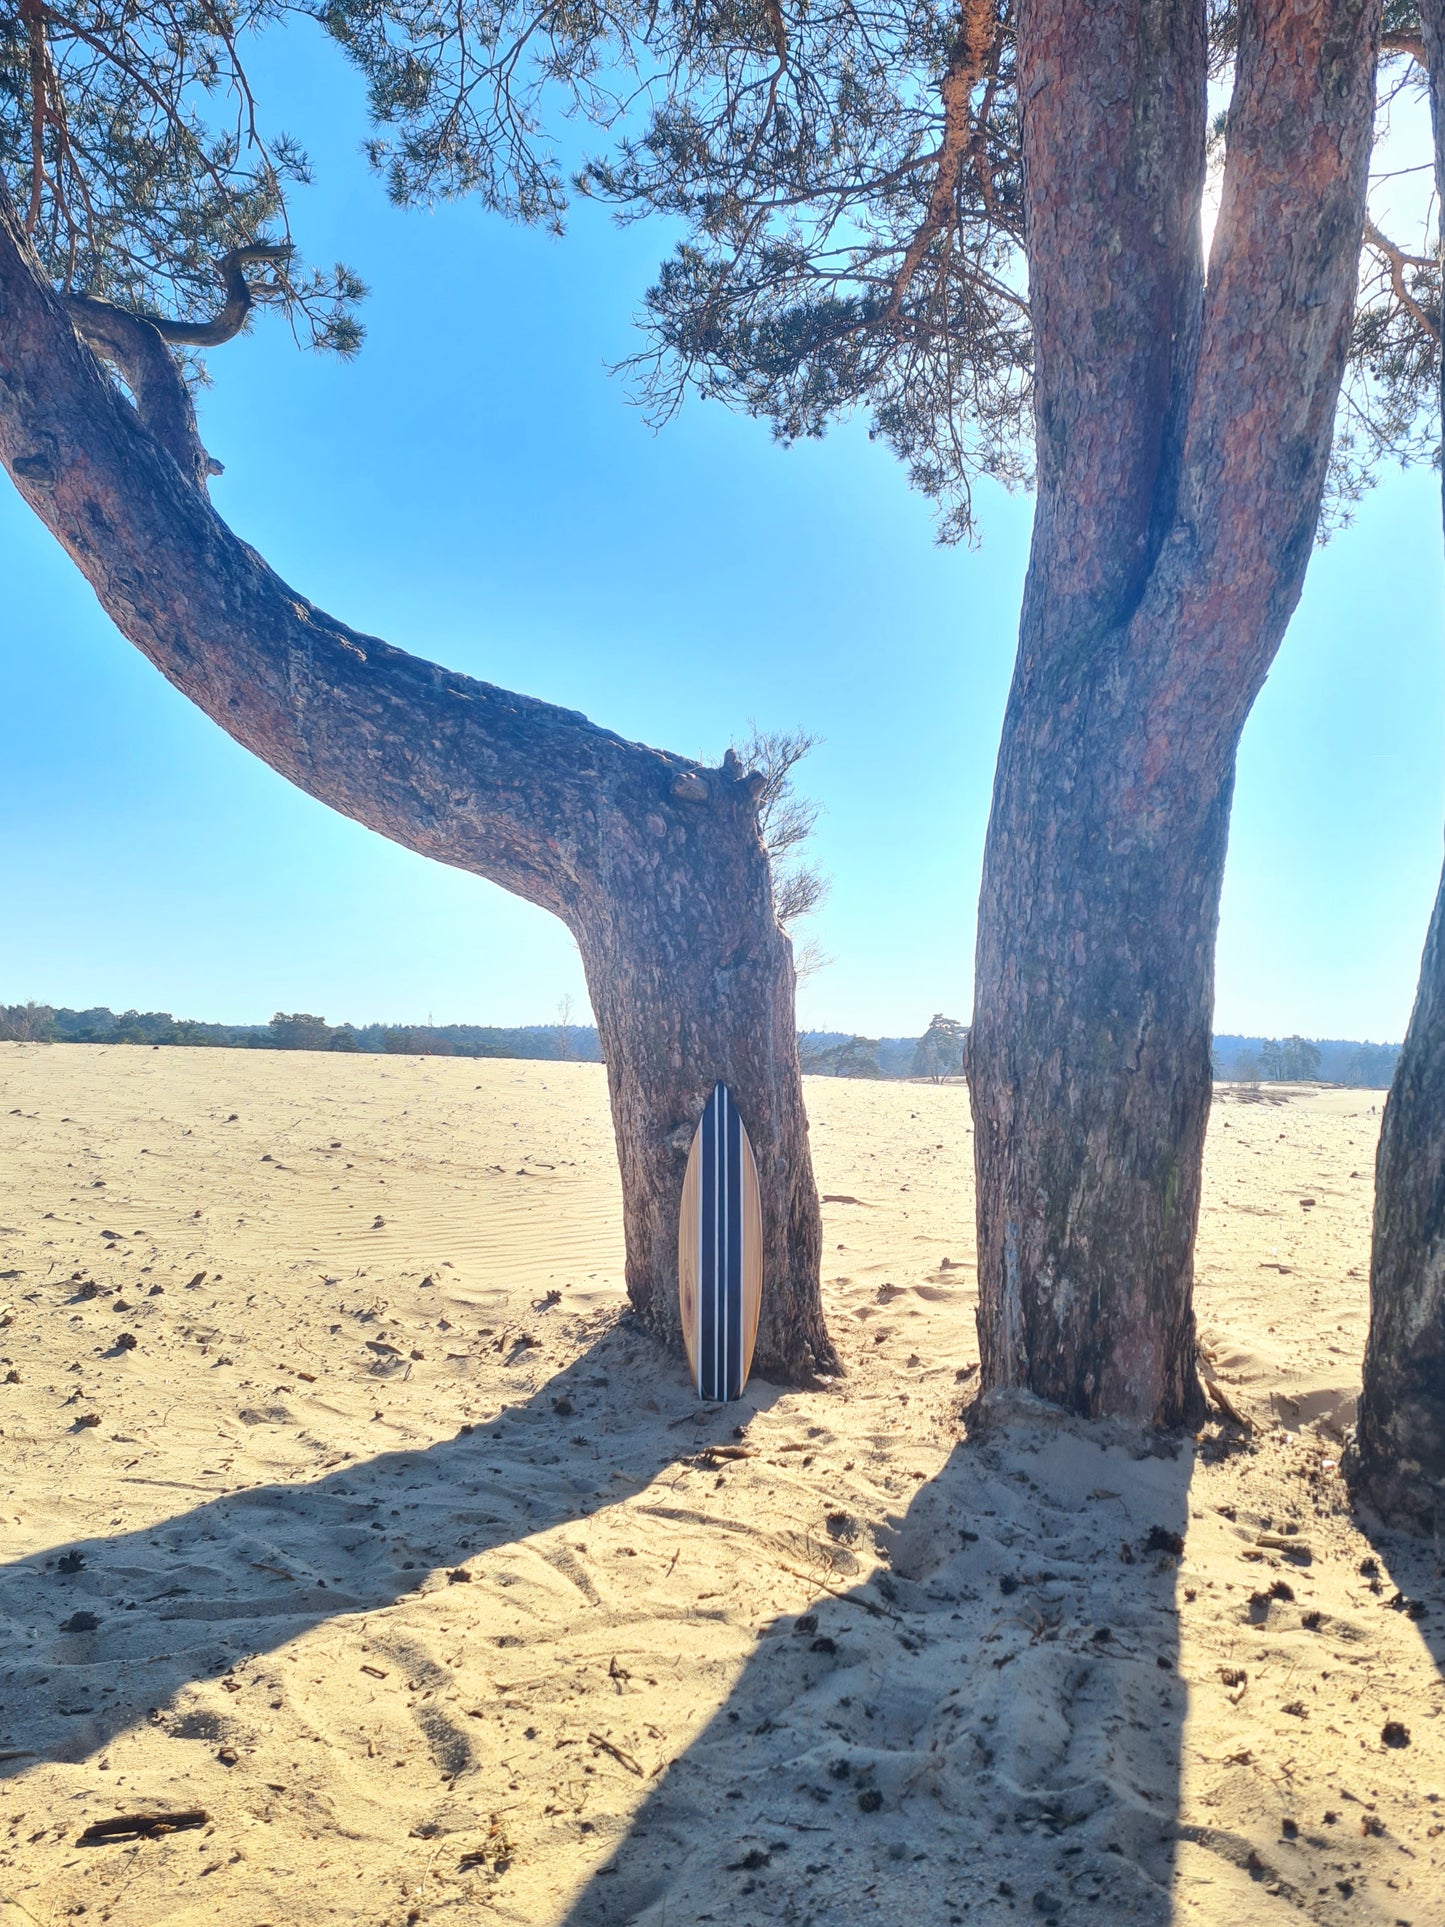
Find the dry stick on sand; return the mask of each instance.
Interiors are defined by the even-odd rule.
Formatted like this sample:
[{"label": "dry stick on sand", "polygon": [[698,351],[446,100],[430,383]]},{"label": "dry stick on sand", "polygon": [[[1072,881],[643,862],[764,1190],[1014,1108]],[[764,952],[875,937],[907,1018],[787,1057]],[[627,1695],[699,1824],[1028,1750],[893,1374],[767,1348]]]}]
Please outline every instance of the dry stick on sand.
[{"label": "dry stick on sand", "polygon": [[175,1811],[117,1815],[91,1823],[78,1838],[77,1845],[95,1845],[135,1840],[161,1838],[177,1831],[195,1828],[206,1824],[210,1817],[205,1809],[187,1809]]},{"label": "dry stick on sand", "polygon": [[790,1565],[784,1563],[781,1568],[812,1586],[845,1603],[853,1604],[874,1617],[898,1618],[897,1614],[860,1596],[855,1592],[843,1591],[818,1578]]},{"label": "dry stick on sand", "polygon": [[1206,1393],[1215,1404],[1223,1416],[1247,1432],[1252,1432],[1255,1428],[1252,1422],[1233,1402],[1209,1368],[1208,1364],[1201,1354],[1197,1359]]},{"label": "dry stick on sand", "polygon": [[647,1778],[644,1770],[634,1757],[605,1738],[590,1731],[588,1737],[590,1742],[611,1756],[626,1769],[640,1778]]}]

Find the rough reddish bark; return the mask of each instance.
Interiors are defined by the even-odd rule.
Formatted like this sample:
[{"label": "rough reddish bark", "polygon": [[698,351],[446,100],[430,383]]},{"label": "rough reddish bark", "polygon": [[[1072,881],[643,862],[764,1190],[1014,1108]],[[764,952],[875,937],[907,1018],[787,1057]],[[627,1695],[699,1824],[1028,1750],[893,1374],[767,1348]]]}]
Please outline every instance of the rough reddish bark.
[{"label": "rough reddish bark", "polygon": [[1372,127],[1379,0],[1261,0],[1243,6],[1221,211],[1204,288],[1197,235],[1205,124],[1204,7],[1195,0],[1120,0],[1080,9],[1022,0],[1018,28],[1031,292],[1036,338],[1039,493],[1015,674],[1007,711],[985,857],[970,1068],[977,1125],[981,1345],[985,1386],[1021,1385],[1082,1412],[1178,1424],[1201,1415],[1191,1299],[1202,1146],[1209,1102],[1214,943],[1237,739],[1297,601],[1314,535],[1352,309]]},{"label": "rough reddish bark", "polygon": [[757,827],[758,782],[731,761],[715,771],[621,739],[579,715],[451,672],[347,628],[293,591],[213,511],[182,430],[166,446],[102,371],[43,277],[0,181],[0,458],[26,501],[75,560],[120,631],[220,727],[306,792],[408,848],[489,879],[561,917],[579,942],[606,1056],[624,1198],[629,1292],[640,1315],[658,1333],[676,1337],[676,1221],[687,1141],[716,1078],[734,1088],[754,1142],[764,1194],[766,1305],[756,1368],[786,1378],[837,1365],[821,1317],[818,1283],[821,1232],[794,1039],[792,951],[773,914],[769,868]]},{"label": "rough reddish bark", "polygon": [[[1357,1432],[1345,1463],[1352,1487],[1392,1524],[1436,1535],[1445,1529],[1445,880],[1443,875],[1425,945],[1417,998],[1384,1112],[1377,1161],[1370,1292],[1371,1311]],[[1421,0],[1422,54],[1429,74],[1437,193],[1445,186],[1445,0]]]}]

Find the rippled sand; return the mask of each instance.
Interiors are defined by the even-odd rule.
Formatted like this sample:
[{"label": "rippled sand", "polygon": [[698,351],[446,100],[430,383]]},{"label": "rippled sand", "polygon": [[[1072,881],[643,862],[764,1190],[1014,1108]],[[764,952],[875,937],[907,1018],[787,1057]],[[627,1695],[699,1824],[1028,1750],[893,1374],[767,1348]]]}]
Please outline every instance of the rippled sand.
[{"label": "rippled sand", "polygon": [[[738,1407],[699,1412],[681,1370],[628,1328],[604,1073],[588,1065],[0,1044],[0,1927],[96,1918],[132,1927],[499,1920],[531,1923],[998,1922],[1413,1922],[1445,1920],[1445,1598],[1435,1557],[1350,1519],[1337,1470],[1363,1343],[1377,1093],[1223,1091],[1213,1119],[1199,1263],[1200,1332],[1223,1397],[1249,1420],[1164,1449],[1020,1404],[962,1422],[976,1379],[970,1125],[962,1088],[809,1080],[814,1147],[825,1204],[827,1305],[849,1375],[810,1393],[754,1383]],[[81,1846],[86,1826],[118,1814],[186,1809],[205,1821],[162,1837]]]}]

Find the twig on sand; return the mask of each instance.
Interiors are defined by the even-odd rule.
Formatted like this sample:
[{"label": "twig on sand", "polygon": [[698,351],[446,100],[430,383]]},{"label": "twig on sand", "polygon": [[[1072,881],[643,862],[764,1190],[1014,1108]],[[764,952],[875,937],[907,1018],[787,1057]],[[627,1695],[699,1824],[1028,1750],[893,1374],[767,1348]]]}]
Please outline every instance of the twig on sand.
[{"label": "twig on sand", "polygon": [[207,1823],[209,1816],[205,1809],[186,1809],[167,1812],[155,1812],[117,1815],[91,1823],[78,1837],[77,1845],[95,1845],[132,1840],[162,1838],[176,1831],[199,1827]]},{"label": "twig on sand", "polygon": [[588,1740],[611,1756],[626,1769],[640,1778],[647,1778],[644,1770],[634,1757],[607,1739],[593,1732],[589,1732]]},{"label": "twig on sand", "polygon": [[1213,1376],[1205,1371],[1203,1378],[1206,1393],[1216,1405],[1223,1416],[1248,1433],[1255,1429],[1251,1420],[1238,1408]]},{"label": "twig on sand", "polygon": [[829,1585],[820,1579],[784,1562],[780,1562],[784,1570],[801,1579],[811,1586],[821,1589],[840,1601],[853,1604],[874,1617],[898,1618],[896,1614],[853,1592],[845,1591]]}]

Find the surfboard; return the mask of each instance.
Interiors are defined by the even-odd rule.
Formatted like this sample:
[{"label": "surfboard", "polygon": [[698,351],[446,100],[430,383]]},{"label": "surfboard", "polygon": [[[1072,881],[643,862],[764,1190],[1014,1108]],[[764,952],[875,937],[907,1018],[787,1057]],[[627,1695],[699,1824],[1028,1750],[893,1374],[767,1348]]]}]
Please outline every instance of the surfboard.
[{"label": "surfboard", "polygon": [[741,1396],[750,1372],[761,1304],[762,1276],[761,1201],[756,1164],[746,1129],[728,1088],[720,1081],[712,1092],[692,1140],[685,1169],[680,1219],[678,1268],[681,1324],[698,1397],[712,1401],[729,1401]]}]

